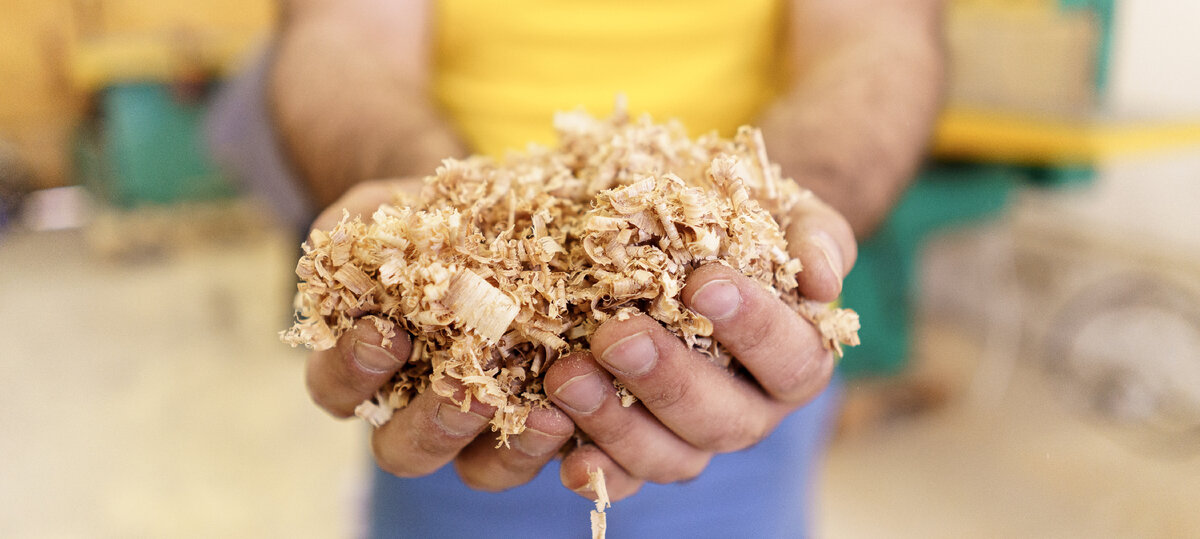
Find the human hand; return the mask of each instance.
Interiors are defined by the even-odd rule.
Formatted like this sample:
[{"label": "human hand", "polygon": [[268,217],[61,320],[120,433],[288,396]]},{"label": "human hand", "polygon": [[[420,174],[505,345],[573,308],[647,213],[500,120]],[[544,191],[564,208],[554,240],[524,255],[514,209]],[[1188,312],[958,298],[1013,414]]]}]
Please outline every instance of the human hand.
[{"label": "human hand", "polygon": [[[496,447],[496,437],[487,427],[495,408],[473,400],[469,411],[463,412],[455,400],[461,401],[465,395],[462,385],[453,384],[440,393],[454,394],[454,399],[438,395],[436,391],[425,391],[417,395],[404,407],[395,411],[390,419],[372,432],[371,448],[377,462],[383,470],[401,477],[416,477],[430,474],[453,460],[464,482],[475,489],[497,491],[517,486],[531,480],[575,431],[574,423],[556,407],[535,408],[528,417],[525,431],[509,438],[510,447]],[[409,359],[412,348],[410,336],[402,333],[391,338],[386,345],[383,335],[366,319],[360,319],[356,325],[340,337],[335,347],[310,354],[306,368],[307,388],[314,402],[334,416],[344,418],[354,415],[356,406],[375,395]],[[314,223],[314,228],[328,230],[341,219],[343,209],[368,218],[381,203],[391,202],[397,189],[415,193],[422,185],[418,179],[365,182],[352,189],[326,210]]]},{"label": "human hand", "polygon": [[[634,494],[644,482],[669,483],[699,476],[714,454],[745,449],[769,435],[784,417],[815,397],[828,385],[835,363],[816,328],[756,282],[721,264],[708,264],[692,272],[682,293],[684,304],[713,321],[713,337],[736,357],[752,378],[737,376],[688,346],[646,314],[622,321],[613,319],[600,326],[590,339],[590,353],[576,353],[558,360],[545,375],[546,394],[595,442],[572,450],[564,458],[560,473],[563,485],[593,500],[596,494],[587,489],[589,471],[603,468],[610,498],[616,500]],[[809,299],[828,302],[838,298],[843,279],[855,262],[857,247],[849,224],[839,213],[815,198],[806,198],[792,212],[786,233],[792,256],[799,258],[805,268],[798,276],[800,292]],[[629,408],[622,407],[612,384],[615,378],[640,401]]]}]

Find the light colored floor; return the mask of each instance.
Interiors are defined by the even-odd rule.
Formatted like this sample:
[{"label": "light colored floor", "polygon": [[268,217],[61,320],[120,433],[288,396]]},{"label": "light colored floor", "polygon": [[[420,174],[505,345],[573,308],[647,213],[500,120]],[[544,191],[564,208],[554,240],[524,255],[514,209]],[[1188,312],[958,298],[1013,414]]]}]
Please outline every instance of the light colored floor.
[{"label": "light colored floor", "polygon": [[980,346],[944,326],[925,326],[922,331],[921,366],[961,388],[946,408],[839,439],[830,450],[820,485],[818,536],[834,538],[910,537],[915,538],[1002,537],[1070,538],[1200,538],[1200,451],[1200,437],[1192,434],[1189,449],[1152,441],[1143,433],[1114,427],[1074,409],[1055,396],[1055,389],[1038,369],[1019,365],[1007,390],[998,400],[976,399],[970,391]]},{"label": "light colored floor", "polygon": [[308,402],[302,384],[302,354],[279,343],[275,333],[286,325],[291,247],[276,237],[258,237],[242,245],[226,245],[189,250],[166,257],[117,264],[92,257],[80,235],[73,233],[14,234],[0,240],[0,342],[0,433],[0,537],[339,537],[351,528],[350,500],[361,477],[361,438],[358,425],[331,421]]},{"label": "light colored floor", "polygon": [[[285,327],[293,247],[280,236],[259,235],[235,244],[198,247],[159,257],[119,262],[93,257],[80,234],[9,232],[0,243],[0,457],[0,537],[351,537],[366,455],[360,426],[327,419],[307,401],[301,377],[302,354],[279,343],[274,333]],[[832,537],[1200,537],[1200,460],[1146,456],[1069,412],[1036,374],[1019,370],[1012,388],[991,406],[975,406],[959,396],[944,410],[843,437],[832,446],[820,484],[819,536]],[[924,328],[923,360],[957,383],[969,380],[978,346],[947,327]]]}]

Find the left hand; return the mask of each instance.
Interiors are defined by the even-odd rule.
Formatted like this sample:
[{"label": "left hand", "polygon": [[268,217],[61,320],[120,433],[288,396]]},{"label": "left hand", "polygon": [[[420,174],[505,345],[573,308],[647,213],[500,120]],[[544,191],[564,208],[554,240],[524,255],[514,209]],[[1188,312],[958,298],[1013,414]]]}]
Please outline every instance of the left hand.
[{"label": "left hand", "polygon": [[[610,497],[614,501],[634,494],[644,482],[667,483],[694,478],[704,470],[713,454],[740,450],[755,444],[771,433],[785,416],[816,397],[830,382],[835,362],[814,327],[771,293],[733,269],[714,263],[695,269],[681,294],[684,304],[713,321],[713,337],[726,347],[747,370],[754,380],[738,377],[707,359],[646,314],[623,321],[612,319],[600,326],[590,339],[590,352],[574,353],[555,362],[545,376],[546,394],[595,442],[574,449],[562,459],[561,478],[563,485],[592,500],[596,494],[587,489],[588,471],[603,468]],[[811,299],[832,302],[840,295],[842,280],[856,261],[857,249],[852,230],[844,217],[822,202],[812,197],[799,203],[787,232],[790,254],[800,259],[804,269],[798,276],[801,294]],[[623,408],[613,386],[614,377],[640,400],[634,406]]]}]

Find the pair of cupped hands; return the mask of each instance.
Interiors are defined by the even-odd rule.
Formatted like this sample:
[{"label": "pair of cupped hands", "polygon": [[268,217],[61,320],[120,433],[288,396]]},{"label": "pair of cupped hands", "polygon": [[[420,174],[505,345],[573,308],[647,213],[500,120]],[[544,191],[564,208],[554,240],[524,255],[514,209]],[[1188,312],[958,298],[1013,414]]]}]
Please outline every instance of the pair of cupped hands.
[{"label": "pair of cupped hands", "polygon": [[[371,448],[380,468],[403,478],[429,475],[452,461],[465,484],[479,490],[498,491],[524,484],[534,478],[571,438],[578,426],[594,443],[568,449],[559,469],[562,485],[587,498],[597,498],[588,485],[589,471],[603,469],[610,498],[615,501],[636,493],[644,482],[667,483],[691,479],[701,474],[715,454],[745,449],[769,435],[784,417],[818,395],[830,382],[835,362],[815,328],[767,290],[729,267],[710,263],[692,272],[681,295],[684,304],[713,321],[713,336],[744,366],[750,377],[735,376],[692,349],[646,314],[603,323],[589,339],[589,349],[558,358],[544,374],[544,389],[554,406],[533,409],[521,434],[511,437],[509,446],[497,447],[496,435],[487,428],[495,408],[474,400],[466,413],[453,400],[426,390],[372,433]],[[307,389],[315,403],[336,417],[351,417],[357,405],[373,396],[410,357],[411,341],[408,335],[396,336],[387,347],[372,323],[359,323],[340,338],[334,348],[310,354],[306,368]],[[790,253],[804,265],[798,279],[801,294],[817,301],[833,301],[840,295],[842,280],[856,261],[857,247],[850,225],[837,211],[811,196],[796,206],[786,233]],[[421,187],[419,178],[368,182],[356,186],[320,215],[313,227],[329,230],[347,209],[351,215],[370,216],[381,203],[391,202],[397,189],[413,192]],[[614,378],[638,398],[638,403],[624,408],[613,384]],[[461,401],[465,391],[458,385],[455,397]]]}]

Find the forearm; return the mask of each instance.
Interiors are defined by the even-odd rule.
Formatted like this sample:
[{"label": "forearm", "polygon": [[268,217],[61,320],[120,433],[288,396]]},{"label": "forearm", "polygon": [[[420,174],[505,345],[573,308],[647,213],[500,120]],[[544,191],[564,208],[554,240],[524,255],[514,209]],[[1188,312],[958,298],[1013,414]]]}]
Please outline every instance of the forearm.
[{"label": "forearm", "polygon": [[938,18],[940,7],[936,0],[868,2],[864,1],[815,0],[797,3],[792,17],[794,85],[761,119],[769,151],[785,172],[845,215],[860,239],[870,234],[885,217],[913,175],[928,142],[941,97],[943,57]]},{"label": "forearm", "polygon": [[273,117],[287,155],[318,206],[328,206],[353,184],[369,179],[431,174],[442,158],[463,154],[461,144],[433,105],[429,91],[428,14],[422,1],[357,0],[353,2],[326,2],[318,0],[286,2],[277,52],[272,70],[269,90]]}]

